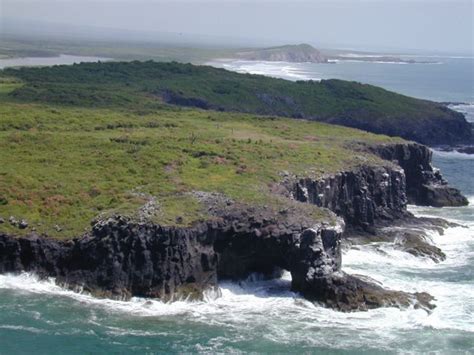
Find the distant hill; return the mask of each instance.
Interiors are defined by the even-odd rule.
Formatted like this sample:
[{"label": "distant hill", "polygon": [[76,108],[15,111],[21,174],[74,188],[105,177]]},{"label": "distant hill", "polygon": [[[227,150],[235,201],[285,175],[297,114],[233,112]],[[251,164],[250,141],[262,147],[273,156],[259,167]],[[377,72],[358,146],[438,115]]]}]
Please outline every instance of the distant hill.
[{"label": "distant hill", "polygon": [[275,47],[247,50],[242,50],[234,53],[233,56],[238,59],[254,61],[275,61],[297,63],[302,63],[306,62],[315,63],[332,63],[340,61],[353,61],[383,63],[405,63],[403,64],[437,63],[434,61],[428,61],[424,60],[420,61],[395,55],[388,55],[365,52],[356,52],[354,53],[346,51],[330,50],[319,50],[308,44],[301,44],[297,45],[286,45]]},{"label": "distant hill", "polygon": [[328,58],[315,48],[308,44],[300,44],[298,45],[287,45],[276,47],[267,48],[244,51],[237,52],[236,54],[239,59],[262,61],[272,61],[295,62],[303,62],[324,63],[328,62]]}]

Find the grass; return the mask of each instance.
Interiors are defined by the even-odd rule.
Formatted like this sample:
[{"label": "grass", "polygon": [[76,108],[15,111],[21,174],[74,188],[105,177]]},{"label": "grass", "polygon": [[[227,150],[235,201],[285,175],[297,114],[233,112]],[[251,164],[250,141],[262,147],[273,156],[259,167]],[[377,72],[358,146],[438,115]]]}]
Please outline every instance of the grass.
[{"label": "grass", "polygon": [[[157,223],[189,225],[196,221],[208,218],[207,211],[189,192],[196,191],[209,191],[221,193],[238,201],[277,208],[291,202],[272,192],[281,179],[280,172],[287,171],[306,176],[319,176],[355,167],[364,164],[380,164],[380,159],[365,153],[354,154],[352,147],[355,143],[387,142],[395,139],[322,123],[235,113],[208,111],[167,106],[144,109],[140,107],[85,107],[47,103],[19,102],[11,98],[10,93],[23,84],[17,79],[4,77],[0,83],[0,215],[6,220],[11,216],[28,220],[29,229],[20,230],[6,222],[0,225],[0,231],[15,234],[26,234],[34,228],[40,233],[59,238],[68,238],[80,235],[89,228],[91,220],[98,216],[119,213],[134,216],[148,200],[148,196],[155,196],[159,207],[152,219]],[[325,212],[308,205],[308,212],[320,219]]]}]

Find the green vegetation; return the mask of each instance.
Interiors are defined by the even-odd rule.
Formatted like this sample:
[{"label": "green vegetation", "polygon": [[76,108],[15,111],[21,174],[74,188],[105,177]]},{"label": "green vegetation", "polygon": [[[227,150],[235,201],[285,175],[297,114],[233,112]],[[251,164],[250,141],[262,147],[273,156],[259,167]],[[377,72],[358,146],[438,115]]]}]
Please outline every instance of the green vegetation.
[{"label": "green vegetation", "polygon": [[5,74],[25,81],[26,85],[13,93],[13,97],[26,101],[54,102],[63,104],[105,106],[128,106],[132,103],[152,105],[162,101],[163,96],[170,92],[176,102],[197,99],[210,108],[266,114],[278,114],[284,116],[301,115],[328,118],[354,109],[380,113],[385,119],[402,111],[407,113],[420,114],[420,109],[433,107],[427,102],[392,93],[377,87],[339,80],[325,80],[320,83],[311,81],[293,82],[256,75],[240,74],[210,67],[176,63],[138,62],[128,62],[82,63],[77,65],[36,68],[4,69]]},{"label": "green vegetation", "polygon": [[[26,81],[24,87],[17,79],[4,75],[0,83],[0,215],[5,221],[0,227],[0,232],[24,234],[35,230],[61,239],[80,235],[97,216],[119,213],[135,216],[143,205],[156,198],[157,211],[151,218],[158,223],[187,225],[208,217],[207,211],[190,192],[197,191],[219,192],[238,201],[278,208],[292,202],[274,192],[284,170],[299,174],[319,176],[364,164],[380,164],[380,159],[366,153],[354,154],[353,149],[358,142],[368,143],[394,140],[389,138],[347,128],[306,121],[192,109],[164,105],[142,90],[148,82],[150,68],[163,68],[165,74],[173,70],[200,70],[190,66],[144,64],[142,74],[133,81],[138,63],[125,64],[113,63],[93,66],[83,65],[5,72]],[[8,224],[9,215],[29,221],[28,229],[21,230]],[[324,212],[313,206],[305,205],[309,213],[318,219]],[[114,67],[135,69],[131,72],[99,70]],[[199,86],[190,77],[188,90],[198,90]],[[29,97],[45,103],[26,102],[28,91],[33,92]],[[187,73],[177,73],[184,81]],[[99,106],[95,94],[103,98]],[[205,68],[207,74],[215,71]]]},{"label": "green vegetation", "polygon": [[91,107],[138,107],[146,109],[161,108],[163,103],[217,110],[313,119],[367,130],[376,133],[381,133],[416,140],[422,143],[430,143],[469,138],[470,127],[461,114],[455,113],[442,105],[397,94],[374,86],[339,80],[327,80],[320,82],[306,81],[295,82],[255,75],[240,74],[205,66],[195,66],[190,64],[145,62],[128,62],[84,63],[78,65],[37,68],[5,69],[4,75],[21,79],[25,82],[24,86],[12,92],[12,97],[23,102],[44,102]]}]

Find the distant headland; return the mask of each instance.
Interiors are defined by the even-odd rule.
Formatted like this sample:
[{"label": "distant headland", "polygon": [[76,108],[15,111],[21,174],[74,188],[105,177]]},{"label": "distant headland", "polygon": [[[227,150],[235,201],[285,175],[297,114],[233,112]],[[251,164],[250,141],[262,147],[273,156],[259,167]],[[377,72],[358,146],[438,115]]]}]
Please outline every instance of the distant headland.
[{"label": "distant headland", "polygon": [[302,63],[306,62],[315,63],[333,63],[339,61],[355,61],[364,62],[387,63],[414,64],[425,64],[436,63],[431,61],[420,61],[412,59],[402,58],[401,56],[360,52],[355,53],[341,50],[323,50],[317,49],[308,44],[300,44],[294,45],[290,44],[275,47],[261,48],[236,51],[233,56],[238,59],[253,61],[274,61],[296,63]]}]

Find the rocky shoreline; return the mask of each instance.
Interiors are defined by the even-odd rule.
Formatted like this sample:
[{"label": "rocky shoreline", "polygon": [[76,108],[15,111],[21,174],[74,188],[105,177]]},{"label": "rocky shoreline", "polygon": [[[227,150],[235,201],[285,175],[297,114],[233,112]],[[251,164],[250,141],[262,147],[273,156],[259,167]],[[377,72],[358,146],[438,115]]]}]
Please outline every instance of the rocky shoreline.
[{"label": "rocky shoreline", "polygon": [[[403,224],[423,222],[437,228],[443,228],[443,221],[417,220],[406,209],[408,202],[422,205],[443,206],[465,205],[467,201],[457,190],[449,187],[440,174],[431,167],[431,150],[419,144],[408,143],[364,147],[386,160],[387,164],[374,167],[368,166],[317,179],[287,176],[282,183],[285,196],[292,201],[289,208],[279,210],[245,205],[229,200],[217,194],[199,193],[199,199],[209,207],[212,218],[189,227],[167,227],[148,222],[137,222],[120,215],[96,222],[89,233],[77,239],[60,241],[33,234],[20,238],[0,233],[0,273],[33,272],[42,277],[54,277],[57,283],[71,289],[87,291],[96,296],[124,299],[134,296],[157,298],[166,301],[181,299],[201,299],[207,290],[217,290],[219,281],[226,279],[238,280],[256,272],[272,277],[279,269],[289,270],[292,276],[292,289],[307,298],[342,311],[364,310],[384,306],[406,307],[411,305],[429,310],[434,306],[431,302],[433,298],[427,293],[410,294],[402,291],[388,290],[370,280],[341,272],[341,249],[343,243],[365,243],[374,238],[399,243],[402,249],[412,254],[442,260],[442,252],[425,240],[415,227],[409,232],[402,228],[400,232],[390,227]],[[307,203],[326,208],[331,211],[324,220],[317,221],[301,212]]]}]

